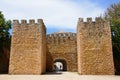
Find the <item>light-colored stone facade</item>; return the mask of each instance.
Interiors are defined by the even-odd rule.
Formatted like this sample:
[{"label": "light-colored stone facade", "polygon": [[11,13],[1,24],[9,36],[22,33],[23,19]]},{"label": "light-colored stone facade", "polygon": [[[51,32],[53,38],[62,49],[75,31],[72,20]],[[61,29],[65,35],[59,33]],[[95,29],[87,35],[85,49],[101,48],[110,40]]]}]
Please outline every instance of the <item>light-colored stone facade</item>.
[{"label": "light-colored stone facade", "polygon": [[110,75],[114,74],[114,66],[113,59],[112,48],[111,39],[110,24],[108,20],[104,20],[100,18],[96,18],[95,22],[92,21],[92,18],[87,18],[87,22],[84,22],[82,18],[79,18],[78,24],[77,27],[77,45],[78,61],[78,72],[81,74],[87,75],[85,74],[94,75],[92,74],[97,75],[95,74],[102,75],[100,74],[105,75],[103,74],[107,75],[112,74]]},{"label": "light-colored stone facade", "polygon": [[46,29],[44,24],[42,20],[43,19],[38,19],[38,21],[36,24],[34,20],[29,20],[29,22],[28,24],[26,20],[21,20],[21,22],[20,24],[18,20],[14,20],[13,24],[12,39],[11,44],[10,61],[9,70],[9,74],[39,74],[44,73],[46,68],[46,63],[45,65],[46,61]]}]

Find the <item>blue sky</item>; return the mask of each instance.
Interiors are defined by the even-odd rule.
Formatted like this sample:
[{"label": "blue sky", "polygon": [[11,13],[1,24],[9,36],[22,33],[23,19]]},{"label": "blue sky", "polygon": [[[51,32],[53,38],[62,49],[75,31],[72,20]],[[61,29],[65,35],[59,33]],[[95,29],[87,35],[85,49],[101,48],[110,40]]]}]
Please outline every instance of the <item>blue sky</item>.
[{"label": "blue sky", "polygon": [[103,14],[108,7],[112,4],[114,3],[118,3],[120,1],[118,0],[1,0],[0,3],[0,11],[2,11],[5,16],[6,19],[10,19],[12,20],[16,19],[20,20],[23,19],[30,20],[28,19],[33,19],[37,20],[37,19],[41,18],[43,19],[45,24],[47,28],[47,33],[50,33],[55,32],[59,30],[61,30],[69,32],[75,32],[76,30],[77,21],[79,17],[85,18],[89,17],[93,17],[93,19],[101,14]]}]

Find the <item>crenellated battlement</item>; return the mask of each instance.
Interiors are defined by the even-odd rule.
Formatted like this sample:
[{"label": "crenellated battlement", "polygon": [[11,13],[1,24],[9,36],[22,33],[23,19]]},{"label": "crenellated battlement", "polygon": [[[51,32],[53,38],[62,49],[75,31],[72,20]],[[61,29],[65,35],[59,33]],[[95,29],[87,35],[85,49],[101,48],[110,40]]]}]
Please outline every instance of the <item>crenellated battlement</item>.
[{"label": "crenellated battlement", "polygon": [[90,17],[86,19],[86,22],[83,18],[79,18],[78,22],[84,23],[88,23],[97,22],[108,22],[109,20],[101,18],[102,17],[97,17],[96,16],[95,21]]},{"label": "crenellated battlement", "polygon": [[51,34],[48,34],[47,37],[71,37],[76,36],[76,33],[55,33]]},{"label": "crenellated battlement", "polygon": [[55,33],[51,34],[48,34],[47,37],[47,42],[51,44],[52,42],[52,44],[59,43],[64,43],[72,41],[76,43],[76,33]]},{"label": "crenellated battlement", "polygon": [[37,23],[34,19],[31,19],[28,21],[24,19],[20,20],[22,21],[17,20],[13,20],[13,25],[34,25],[32,24],[37,25],[35,24],[40,25],[44,25],[43,20],[41,19],[37,19]]},{"label": "crenellated battlement", "polygon": [[[104,27],[105,25],[109,25],[109,20],[106,19],[104,19],[100,17],[96,17],[94,21],[91,17],[86,19],[86,21],[83,18],[80,18],[78,19],[78,25],[81,25],[81,26],[84,25],[83,27],[86,27],[86,26],[91,28],[100,28],[100,26]],[[79,27],[77,27],[77,30],[79,30]],[[82,28],[82,27],[81,27]]]},{"label": "crenellated battlement", "polygon": [[[96,34],[99,36],[104,33],[104,34],[107,34],[107,30],[109,30],[110,26],[109,26],[109,20],[106,19],[104,19],[100,17],[96,17],[95,20],[92,20],[92,18],[87,18],[85,22],[83,18],[80,18],[78,19],[78,26],[77,26],[77,30],[78,32],[81,32],[85,34],[85,32],[87,33],[86,37],[87,37],[87,35],[90,36],[92,35],[92,36],[96,36]],[[86,30],[88,31],[86,32]],[[85,32],[84,32],[85,31]]]},{"label": "crenellated battlement", "polygon": [[[27,20],[23,19],[20,21],[19,20],[13,20],[13,26],[15,29],[13,30],[13,33],[16,29],[20,31],[23,31],[23,30],[30,30],[33,29],[34,30],[36,28],[37,29],[39,27],[41,28],[40,33],[42,29],[43,31],[45,31],[46,34],[46,28],[45,25],[42,19],[37,19],[37,22],[34,19],[30,19],[28,22]],[[34,29],[33,28],[34,28]]]}]

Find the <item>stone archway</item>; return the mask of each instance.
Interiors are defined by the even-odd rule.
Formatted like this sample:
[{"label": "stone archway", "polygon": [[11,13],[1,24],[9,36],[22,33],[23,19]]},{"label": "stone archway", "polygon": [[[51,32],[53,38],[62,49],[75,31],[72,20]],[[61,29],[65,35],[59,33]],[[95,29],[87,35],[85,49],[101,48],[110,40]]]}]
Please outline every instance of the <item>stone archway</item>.
[{"label": "stone archway", "polygon": [[54,71],[67,71],[67,63],[65,59],[56,59],[54,62],[54,69],[53,67]]}]

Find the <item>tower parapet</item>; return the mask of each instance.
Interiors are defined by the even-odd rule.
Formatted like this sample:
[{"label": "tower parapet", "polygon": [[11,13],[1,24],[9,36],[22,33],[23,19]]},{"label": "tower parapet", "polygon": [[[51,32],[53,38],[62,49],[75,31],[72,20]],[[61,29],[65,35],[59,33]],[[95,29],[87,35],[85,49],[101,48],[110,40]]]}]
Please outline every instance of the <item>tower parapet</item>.
[{"label": "tower parapet", "polygon": [[[24,19],[20,21],[18,20],[13,20],[13,25],[17,25],[21,26],[21,24],[23,28],[23,25],[26,26],[35,24],[33,25],[44,25],[45,26],[42,19],[38,19],[37,22],[37,24],[34,19],[30,19],[27,23],[27,20]],[[44,28],[45,28],[45,27],[44,26]]]},{"label": "tower parapet", "polygon": [[108,74],[114,74],[114,68],[113,59],[112,50],[111,37],[110,24],[108,20],[105,20],[101,18],[97,17],[96,19],[95,17],[95,21],[92,21],[92,18],[87,18],[87,20],[88,21],[84,22],[83,18],[79,18],[77,28],[77,45],[78,61],[78,71],[80,74],[84,74],[84,75],[88,74],[90,75],[97,74],[101,75],[102,74],[110,75]]}]

